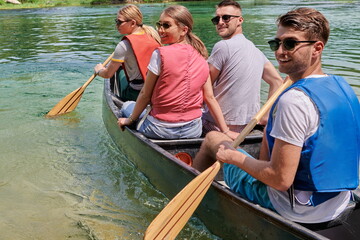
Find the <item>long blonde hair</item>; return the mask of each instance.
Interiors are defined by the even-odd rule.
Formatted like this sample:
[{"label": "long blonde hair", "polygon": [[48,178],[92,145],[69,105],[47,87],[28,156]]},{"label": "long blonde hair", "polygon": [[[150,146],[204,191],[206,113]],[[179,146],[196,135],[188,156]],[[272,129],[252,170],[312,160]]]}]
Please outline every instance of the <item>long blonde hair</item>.
[{"label": "long blonde hair", "polygon": [[153,27],[143,24],[143,16],[140,10],[136,5],[130,4],[129,5],[125,5],[125,6],[119,9],[118,14],[123,16],[126,20],[135,20],[136,24],[143,29],[144,32],[149,35],[153,38],[161,45],[161,41],[160,37],[158,33]]},{"label": "long blonde hair", "polygon": [[208,52],[203,42],[192,32],[193,26],[193,19],[191,14],[187,8],[183,6],[179,5],[172,5],[163,10],[163,13],[175,20],[176,24],[181,24],[188,27],[188,31],[186,37],[187,42],[192,46],[206,59],[208,58]]}]

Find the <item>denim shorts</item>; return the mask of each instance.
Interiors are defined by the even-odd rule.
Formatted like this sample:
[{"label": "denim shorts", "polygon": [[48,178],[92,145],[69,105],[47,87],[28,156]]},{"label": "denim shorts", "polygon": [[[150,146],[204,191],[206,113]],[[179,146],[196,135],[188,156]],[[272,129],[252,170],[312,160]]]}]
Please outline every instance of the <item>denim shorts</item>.
[{"label": "denim shorts", "polygon": [[[122,117],[129,117],[132,112],[133,112],[136,102],[134,101],[127,101],[125,102],[124,102],[122,107],[121,109],[121,113]],[[141,114],[139,118],[142,118],[144,116],[145,112],[145,109]]]},{"label": "denim shorts", "polygon": [[[174,127],[175,126],[166,126],[166,122],[160,125],[154,122],[150,121],[148,116],[141,125],[138,131],[150,138],[157,139],[176,139],[193,138],[197,138],[201,136],[202,132],[202,124],[201,117],[188,122],[183,125]],[[121,113],[123,117],[128,117],[133,111],[135,104],[136,103],[132,101],[128,101],[123,104],[122,110],[121,108]],[[145,112],[144,110],[138,119],[140,119],[144,116]]]},{"label": "denim shorts", "polygon": [[149,117],[147,117],[138,130],[146,136],[150,138],[159,139],[176,139],[193,138],[197,138],[201,136],[202,131],[202,127],[201,118],[198,118],[193,120],[189,122],[184,125],[176,127],[166,127],[163,125],[159,126],[159,125],[149,120]]},{"label": "denim shorts", "polygon": [[[271,210],[276,211],[275,210],[269,198],[267,190],[267,185],[256,179],[246,172],[234,165],[225,163],[223,166],[224,175],[224,179],[226,183],[230,188],[230,189],[249,201]],[[237,150],[251,157],[248,153],[241,149]]]}]

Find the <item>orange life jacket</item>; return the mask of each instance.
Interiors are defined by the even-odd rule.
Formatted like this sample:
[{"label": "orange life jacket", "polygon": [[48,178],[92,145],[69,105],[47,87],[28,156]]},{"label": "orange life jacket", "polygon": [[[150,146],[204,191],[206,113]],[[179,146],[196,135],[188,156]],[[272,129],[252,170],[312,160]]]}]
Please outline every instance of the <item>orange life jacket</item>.
[{"label": "orange life jacket", "polygon": [[[123,37],[122,40],[126,39],[127,40],[129,41],[134,53],[140,72],[144,80],[146,79],[147,67],[150,61],[150,59],[154,50],[160,46],[160,44],[148,34],[131,34]],[[127,79],[129,80],[128,76]]]}]

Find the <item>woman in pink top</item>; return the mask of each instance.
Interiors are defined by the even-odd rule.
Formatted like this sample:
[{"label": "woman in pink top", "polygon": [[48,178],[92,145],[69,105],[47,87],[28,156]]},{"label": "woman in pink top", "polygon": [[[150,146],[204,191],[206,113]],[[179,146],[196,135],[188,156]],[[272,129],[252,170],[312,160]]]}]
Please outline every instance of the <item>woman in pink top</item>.
[{"label": "woman in pink top", "polygon": [[223,117],[221,110],[213,94],[211,83],[209,76],[209,69],[206,60],[208,56],[206,48],[201,40],[192,33],[193,19],[188,9],[183,6],[178,5],[174,5],[165,9],[161,15],[157,27],[162,43],[168,45],[159,48],[153,52],[148,68],[145,84],[140,93],[136,102],[125,102],[123,108],[123,116],[128,118],[119,118],[118,123],[120,127],[131,124],[138,119],[148,104],[150,104],[152,108],[149,114],[138,129],[141,132],[146,136],[152,138],[163,138],[168,139],[191,138],[201,137],[202,127],[201,119],[202,113],[201,108],[204,101],[205,101],[218,125],[223,132],[227,132],[228,128]]}]

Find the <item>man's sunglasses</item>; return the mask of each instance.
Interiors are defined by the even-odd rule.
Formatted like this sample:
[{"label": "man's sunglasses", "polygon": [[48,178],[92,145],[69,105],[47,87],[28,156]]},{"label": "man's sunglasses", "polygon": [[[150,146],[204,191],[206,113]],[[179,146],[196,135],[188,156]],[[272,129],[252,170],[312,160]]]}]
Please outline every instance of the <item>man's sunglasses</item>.
[{"label": "man's sunglasses", "polygon": [[171,27],[172,26],[168,23],[164,23],[156,22],[156,25],[157,29],[161,29],[159,28],[163,27],[163,29],[167,29]]},{"label": "man's sunglasses", "polygon": [[222,22],[228,23],[230,21],[232,17],[239,17],[241,16],[233,15],[224,15],[220,17],[220,16],[213,17],[211,20],[214,25],[216,25],[220,22],[220,18],[224,21]]},{"label": "man's sunglasses", "polygon": [[318,41],[299,41],[292,39],[285,39],[282,41],[279,40],[279,39],[276,39],[268,41],[269,46],[272,51],[277,51],[282,43],[284,47],[284,48],[289,51],[295,50],[294,49],[298,43],[315,43]]},{"label": "man's sunglasses", "polygon": [[123,23],[126,22],[130,21],[128,20],[123,21],[116,18],[115,21],[116,25],[119,26]]}]

